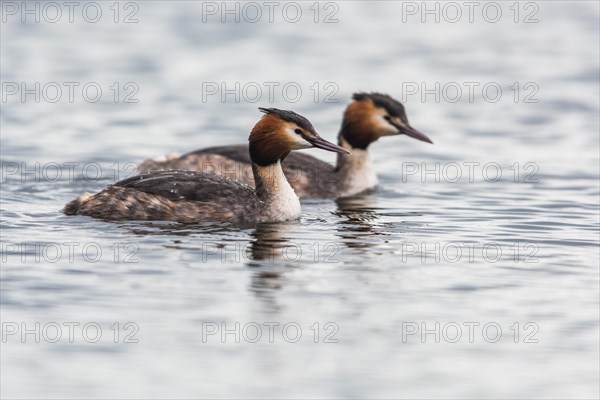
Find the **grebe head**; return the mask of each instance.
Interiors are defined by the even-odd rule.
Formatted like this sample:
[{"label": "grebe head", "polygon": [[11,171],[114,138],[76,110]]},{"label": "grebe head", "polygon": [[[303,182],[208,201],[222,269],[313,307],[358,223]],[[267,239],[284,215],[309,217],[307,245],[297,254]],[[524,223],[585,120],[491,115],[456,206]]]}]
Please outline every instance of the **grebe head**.
[{"label": "grebe head", "polygon": [[371,143],[384,136],[399,135],[404,134],[424,142],[433,143],[427,136],[411,127],[408,121],[404,107],[400,102],[385,94],[377,93],[354,93],[353,100],[346,109],[342,126],[341,135],[353,148],[366,149]]},{"label": "grebe head", "polygon": [[258,108],[265,114],[254,127],[250,135],[249,142],[250,157],[254,163],[263,166],[270,165],[284,159],[290,151],[315,147],[334,152],[343,153],[350,153],[348,150],[322,139],[318,134],[309,120],[295,112],[273,108]]}]

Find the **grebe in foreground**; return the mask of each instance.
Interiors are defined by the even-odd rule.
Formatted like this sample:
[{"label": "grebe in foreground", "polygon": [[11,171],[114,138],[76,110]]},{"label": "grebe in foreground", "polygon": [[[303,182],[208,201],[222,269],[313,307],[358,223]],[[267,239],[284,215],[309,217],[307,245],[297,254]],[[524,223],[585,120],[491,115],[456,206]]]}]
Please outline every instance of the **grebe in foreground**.
[{"label": "grebe in foreground", "polygon": [[[306,154],[292,153],[282,164],[284,173],[298,196],[302,197],[323,198],[351,196],[374,188],[378,182],[376,174],[368,152],[369,145],[382,137],[399,135],[403,134],[424,142],[433,143],[429,138],[409,125],[403,105],[388,95],[377,93],[355,93],[352,101],[346,108],[338,138],[338,144],[344,148],[350,150],[352,154],[339,154],[335,166]],[[166,161],[145,160],[139,167],[139,171],[178,169],[188,170],[207,171],[222,175],[229,175],[253,187],[254,182],[250,166],[251,160],[248,156],[247,145],[234,145],[197,150],[179,157],[167,157]]]},{"label": "grebe in foreground", "polygon": [[256,188],[252,189],[242,183],[215,174],[192,171],[156,171],[129,178],[114,184],[95,195],[87,193],[66,205],[64,211],[68,215],[84,215],[109,220],[166,220],[190,223],[204,221],[254,222],[273,222],[297,219],[301,213],[299,199],[285,177],[281,168],[281,161],[293,150],[315,147],[334,152],[349,153],[345,149],[321,138],[307,119],[293,112],[270,108],[259,108],[265,114],[254,127],[249,137],[249,152]]}]

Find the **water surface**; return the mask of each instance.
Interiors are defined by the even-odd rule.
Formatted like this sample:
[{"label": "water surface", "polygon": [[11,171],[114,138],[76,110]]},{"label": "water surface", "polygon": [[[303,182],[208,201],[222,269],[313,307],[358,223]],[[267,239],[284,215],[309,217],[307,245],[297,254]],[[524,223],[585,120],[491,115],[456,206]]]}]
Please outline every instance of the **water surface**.
[{"label": "water surface", "polygon": [[[203,2],[137,2],[136,23],[115,23],[108,3],[102,3],[103,16],[97,24],[83,20],[35,23],[10,16],[1,28],[1,77],[3,84],[66,83],[96,83],[104,91],[99,102],[89,102],[77,89],[72,103],[66,93],[56,102],[12,95],[2,100],[1,130],[2,138],[2,396],[9,398],[164,398],[482,398],[597,398],[599,394],[599,101],[598,5],[593,2],[537,2],[536,23],[515,23],[507,2],[497,24],[476,16],[474,23],[425,20],[408,15],[400,2],[340,2],[328,10],[322,2],[317,24],[308,3],[302,3],[303,17],[297,24],[282,19],[220,23],[219,15],[203,20]],[[60,214],[63,205],[85,191],[95,192],[132,172],[132,166],[149,157],[213,145],[244,142],[261,106],[288,108],[308,116],[324,137],[334,140],[351,93],[361,90],[386,92],[405,101],[411,124],[433,138],[435,146],[402,137],[383,138],[370,149],[381,182],[377,192],[344,200],[304,200],[302,219],[293,222],[246,227],[219,224],[111,223]],[[207,95],[207,88],[235,88],[236,83],[265,89],[257,102],[250,92],[239,96]],[[283,95],[279,88],[291,83],[303,89],[298,101]],[[503,88],[496,102],[480,90],[487,84]],[[449,93],[422,97],[422,87],[433,89],[437,83]],[[280,84],[270,100],[265,88],[273,82]],[[333,162],[334,156],[315,149],[313,155]],[[464,91],[456,102],[450,89],[457,86]],[[337,22],[323,23],[322,18],[334,11]],[[470,83],[476,83],[472,100],[467,94]],[[121,9],[120,20],[136,9]],[[519,22],[532,10],[522,7]]]}]

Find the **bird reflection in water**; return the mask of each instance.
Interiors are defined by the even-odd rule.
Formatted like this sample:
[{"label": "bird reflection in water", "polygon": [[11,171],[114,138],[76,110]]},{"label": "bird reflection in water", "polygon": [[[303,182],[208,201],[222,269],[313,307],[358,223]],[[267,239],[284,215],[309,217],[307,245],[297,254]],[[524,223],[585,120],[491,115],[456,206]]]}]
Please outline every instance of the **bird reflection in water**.
[{"label": "bird reflection in water", "polygon": [[285,280],[285,274],[298,266],[298,256],[302,250],[298,245],[290,242],[288,233],[293,233],[296,229],[297,222],[289,222],[285,223],[277,223],[259,224],[250,235],[253,239],[247,247],[245,257],[247,261],[246,265],[253,270],[250,286],[250,290],[258,297],[266,302],[268,308],[273,312],[277,312],[280,308],[277,304],[274,292],[281,289]]},{"label": "bird reflection in water", "polygon": [[386,236],[390,234],[387,232],[388,224],[380,221],[380,217],[375,206],[376,202],[375,198],[373,194],[369,194],[336,199],[338,210],[333,214],[345,219],[338,223],[337,230],[337,234],[341,239],[341,241],[346,247],[354,249],[367,249],[381,243],[381,239],[374,236]]}]

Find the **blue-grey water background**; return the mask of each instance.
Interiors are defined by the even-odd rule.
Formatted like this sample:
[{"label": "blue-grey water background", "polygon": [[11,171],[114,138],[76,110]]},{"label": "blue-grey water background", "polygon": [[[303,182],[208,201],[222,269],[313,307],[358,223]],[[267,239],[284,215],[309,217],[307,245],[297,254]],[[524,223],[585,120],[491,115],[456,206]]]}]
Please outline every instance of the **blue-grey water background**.
[{"label": "blue-grey water background", "polygon": [[[422,2],[412,3],[419,13],[401,2],[300,3],[302,18],[293,24],[295,9],[275,8],[271,23],[264,5],[260,21],[249,8],[238,23],[230,16],[221,23],[221,3],[140,1],[118,3],[118,23],[113,2],[97,2],[103,14],[96,24],[83,19],[81,2],[69,23],[68,9],[63,5],[61,19],[49,8],[38,23],[2,5],[5,19],[1,25],[1,393],[4,398],[599,398],[599,10],[597,2],[500,2],[502,15],[496,23],[491,9],[484,19],[480,2],[470,23],[467,7],[457,23],[450,8],[438,23],[433,15],[421,22]],[[370,148],[381,184],[375,194],[334,202],[333,200],[304,201],[301,221],[242,228],[209,223],[201,226],[103,222],[59,213],[64,204],[85,191],[96,191],[131,173],[131,165],[146,158],[209,146],[244,142],[263,105],[293,109],[309,118],[325,138],[335,139],[344,108],[354,91],[381,91],[403,99],[412,125],[433,138],[434,146],[404,137],[384,138]],[[64,89],[61,100],[54,102],[53,84],[36,103],[34,94],[11,94],[15,84],[33,88],[55,82]],[[230,93],[224,102],[206,90],[222,84],[247,90],[238,101]],[[98,103],[82,97],[81,87],[92,82],[103,90]],[[421,86],[448,88],[438,101],[432,93],[423,100]],[[280,88],[287,84],[303,89],[296,102],[292,88],[285,98]],[[73,103],[64,82],[75,82]],[[331,162],[335,157],[322,151],[311,153]],[[456,101],[452,87],[462,87],[462,96]],[[272,100],[268,95],[268,85],[276,85]],[[257,102],[253,86],[264,90]],[[497,99],[493,90],[499,84],[503,94]],[[406,95],[410,88],[419,87],[419,94]],[[468,85],[474,85],[474,98],[468,96]],[[491,84],[487,98],[481,88]]]}]

